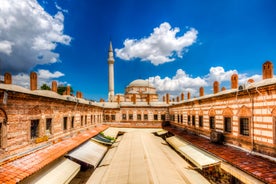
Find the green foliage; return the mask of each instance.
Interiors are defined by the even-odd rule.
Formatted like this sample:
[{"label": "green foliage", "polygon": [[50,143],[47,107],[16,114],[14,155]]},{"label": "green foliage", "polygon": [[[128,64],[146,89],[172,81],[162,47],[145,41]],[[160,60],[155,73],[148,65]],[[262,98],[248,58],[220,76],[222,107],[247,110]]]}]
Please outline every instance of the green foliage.
[{"label": "green foliage", "polygon": [[[66,90],[67,87],[62,85],[59,85],[57,88],[57,93],[61,95],[63,95],[63,94]],[[74,91],[72,87],[70,85],[70,92],[71,94],[75,92]]]},{"label": "green foliage", "polygon": [[51,90],[51,89],[48,85],[44,83],[40,88],[42,90]]}]

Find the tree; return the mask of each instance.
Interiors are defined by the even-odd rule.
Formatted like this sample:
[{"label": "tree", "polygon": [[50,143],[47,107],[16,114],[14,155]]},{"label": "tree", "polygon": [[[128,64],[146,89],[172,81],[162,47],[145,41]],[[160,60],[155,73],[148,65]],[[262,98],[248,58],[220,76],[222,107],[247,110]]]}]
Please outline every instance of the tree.
[{"label": "tree", "polygon": [[51,89],[48,85],[44,83],[40,88],[42,90],[51,90]]},{"label": "tree", "polygon": [[[59,85],[57,89],[57,93],[61,95],[63,95],[63,94],[66,90],[67,87],[62,85]],[[70,93],[72,94],[74,91],[72,87],[70,85]]]}]

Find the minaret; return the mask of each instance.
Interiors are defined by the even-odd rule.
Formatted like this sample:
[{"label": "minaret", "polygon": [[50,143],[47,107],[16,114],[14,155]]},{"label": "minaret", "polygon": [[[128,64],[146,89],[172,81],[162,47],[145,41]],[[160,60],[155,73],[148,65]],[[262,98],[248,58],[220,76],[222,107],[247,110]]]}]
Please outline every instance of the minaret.
[{"label": "minaret", "polygon": [[114,101],[114,61],[115,61],[114,59],[112,46],[112,42],[110,40],[110,44],[108,54],[108,90],[109,88],[108,95],[108,101],[110,102]]}]

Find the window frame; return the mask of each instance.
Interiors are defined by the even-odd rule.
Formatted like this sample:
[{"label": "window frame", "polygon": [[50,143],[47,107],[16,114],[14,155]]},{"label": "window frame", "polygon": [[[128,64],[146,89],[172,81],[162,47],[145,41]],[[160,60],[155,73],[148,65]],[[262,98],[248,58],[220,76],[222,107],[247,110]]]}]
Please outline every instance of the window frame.
[{"label": "window frame", "polygon": [[38,138],[39,136],[39,126],[40,120],[38,119],[32,119],[30,123],[30,137],[32,140]]},{"label": "window frame", "polygon": [[[46,132],[49,131],[49,134],[52,134],[52,118],[46,118],[45,126],[45,130]],[[50,123],[50,127],[49,125]]]},{"label": "window frame", "polygon": [[[240,117],[239,120],[239,134],[242,136],[250,136],[250,118],[248,117]],[[247,120],[247,122],[242,122],[242,120]]]},{"label": "window frame", "polygon": [[216,126],[215,125],[215,116],[209,116],[209,129],[211,130],[215,130]]},{"label": "window frame", "polygon": [[[225,116],[223,121],[224,123],[224,132],[229,133],[233,132],[232,131],[232,118],[228,116]],[[230,121],[227,121],[228,120]]]},{"label": "window frame", "polygon": [[68,130],[68,117],[66,116],[64,117],[63,118],[63,131],[64,131]]},{"label": "window frame", "polygon": [[203,115],[200,115],[198,116],[199,120],[199,127],[201,127],[202,129],[203,125]]}]

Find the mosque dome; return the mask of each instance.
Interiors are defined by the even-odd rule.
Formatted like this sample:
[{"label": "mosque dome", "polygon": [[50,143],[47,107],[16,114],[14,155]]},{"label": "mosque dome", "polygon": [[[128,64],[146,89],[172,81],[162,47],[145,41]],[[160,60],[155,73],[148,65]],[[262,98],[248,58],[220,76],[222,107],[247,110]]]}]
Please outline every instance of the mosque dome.
[{"label": "mosque dome", "polygon": [[138,79],[133,81],[127,86],[130,87],[155,87],[151,84],[146,80],[140,79]]}]

